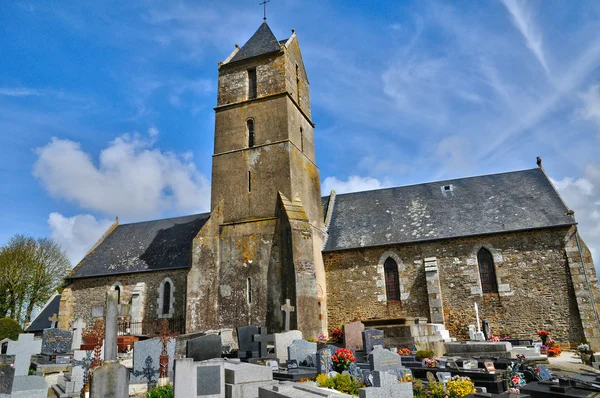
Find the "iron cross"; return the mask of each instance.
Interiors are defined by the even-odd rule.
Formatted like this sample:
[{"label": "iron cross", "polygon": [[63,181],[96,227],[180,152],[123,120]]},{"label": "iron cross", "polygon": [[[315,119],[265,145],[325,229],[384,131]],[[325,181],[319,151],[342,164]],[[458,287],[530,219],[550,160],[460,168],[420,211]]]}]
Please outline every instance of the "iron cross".
[{"label": "iron cross", "polygon": [[266,4],[271,1],[269,0],[263,0],[263,2],[261,3],[259,3],[259,5],[263,5],[264,9],[264,16],[263,20],[266,21],[267,17],[266,19]]}]

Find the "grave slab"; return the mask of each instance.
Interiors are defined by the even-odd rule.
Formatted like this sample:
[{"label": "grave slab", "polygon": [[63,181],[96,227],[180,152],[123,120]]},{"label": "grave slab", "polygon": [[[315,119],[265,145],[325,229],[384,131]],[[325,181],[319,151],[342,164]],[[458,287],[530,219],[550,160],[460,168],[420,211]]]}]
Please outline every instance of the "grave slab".
[{"label": "grave slab", "polygon": [[15,376],[12,389],[11,398],[47,398],[48,392],[48,386],[43,376]]},{"label": "grave slab", "polygon": [[208,334],[210,335],[201,336],[191,339],[187,343],[187,353],[186,357],[194,360],[195,361],[202,361],[221,357],[222,343],[221,336],[214,334]]},{"label": "grave slab", "polygon": [[219,360],[209,360],[201,362],[196,362],[189,358],[175,360],[175,369],[174,398],[203,397],[204,398],[225,398],[224,367],[224,363]]},{"label": "grave slab", "polygon": [[363,350],[363,343],[362,332],[364,331],[365,327],[363,323],[359,321],[344,325],[344,344],[347,349],[356,350]]},{"label": "grave slab", "polygon": [[5,394],[10,395],[12,390],[13,382],[15,375],[15,369],[11,366],[7,364],[2,364],[0,367],[0,395]]},{"label": "grave slab", "polygon": [[313,342],[309,342],[304,340],[295,340],[288,346],[288,359],[297,361],[298,366],[315,367],[316,363],[317,343]]},{"label": "grave slab", "polygon": [[352,396],[332,390],[329,390],[306,385],[295,383],[286,383],[288,382],[266,387],[260,387],[258,393],[258,398],[309,398],[313,397],[326,398],[349,398]]}]

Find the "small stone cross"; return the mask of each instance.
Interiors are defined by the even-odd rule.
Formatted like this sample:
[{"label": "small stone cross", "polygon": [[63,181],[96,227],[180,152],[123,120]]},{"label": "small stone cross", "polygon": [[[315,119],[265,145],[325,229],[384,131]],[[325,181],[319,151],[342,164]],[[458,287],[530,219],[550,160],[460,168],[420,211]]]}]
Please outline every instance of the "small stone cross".
[{"label": "small stone cross", "polygon": [[86,326],[87,326],[83,319],[79,318],[71,325],[72,333],[73,333],[72,346],[71,348],[74,350],[79,350],[82,342],[82,333]]},{"label": "small stone cross", "polygon": [[59,319],[56,313],[55,313],[52,315],[53,316],[47,319],[51,322],[50,328],[55,328],[57,327],[57,323]]},{"label": "small stone cross", "polygon": [[286,301],[285,305],[281,305],[281,310],[285,312],[285,323],[284,330],[289,332],[290,328],[290,313],[295,311],[295,307],[290,305],[290,299],[286,299]]},{"label": "small stone cross", "polygon": [[34,340],[34,334],[19,334],[18,341],[11,341],[9,342],[6,355],[15,355],[14,365],[15,371],[14,376],[26,376],[28,373],[31,361],[31,355],[38,354],[41,352],[42,340]]},{"label": "small stone cross", "polygon": [[259,354],[261,358],[266,358],[268,355],[268,348],[267,346],[269,342],[273,342],[273,335],[267,335],[267,329],[263,327],[259,327],[259,334],[253,335],[253,342],[259,343]]}]

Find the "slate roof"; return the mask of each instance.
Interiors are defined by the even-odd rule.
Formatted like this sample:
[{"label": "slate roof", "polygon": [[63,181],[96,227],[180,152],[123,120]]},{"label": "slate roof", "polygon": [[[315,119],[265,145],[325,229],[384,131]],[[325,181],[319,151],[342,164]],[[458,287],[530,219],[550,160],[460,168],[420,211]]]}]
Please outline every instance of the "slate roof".
[{"label": "slate roof", "polygon": [[[336,195],[328,231],[329,235],[324,251],[342,250],[361,247],[403,243],[524,230],[575,224],[574,217],[566,214],[568,210],[541,168],[528,170],[458,179],[385,189]],[[448,192],[444,190],[444,186],[451,188]]]},{"label": "slate roof", "polygon": [[73,270],[70,278],[78,278],[116,274],[185,268],[190,268],[192,241],[209,217],[211,213],[203,213],[194,215],[136,223],[119,225],[90,253]]},{"label": "slate roof", "polygon": [[56,313],[58,317],[61,294],[55,294],[46,304],[45,306],[25,330],[25,332],[39,332],[51,327],[51,322],[49,319]]},{"label": "slate roof", "polygon": [[278,41],[265,21],[264,21],[254,34],[241,48],[237,53],[229,62],[230,63],[239,61],[261,55],[275,52],[280,50],[280,45]]}]

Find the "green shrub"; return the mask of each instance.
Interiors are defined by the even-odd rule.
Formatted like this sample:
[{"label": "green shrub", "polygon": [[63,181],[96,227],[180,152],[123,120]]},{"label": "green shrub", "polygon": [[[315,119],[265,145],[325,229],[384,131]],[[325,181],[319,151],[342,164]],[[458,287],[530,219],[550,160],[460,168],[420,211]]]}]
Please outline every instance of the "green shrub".
[{"label": "green shrub", "polygon": [[149,398],[173,398],[174,394],[172,385],[168,383],[164,386],[157,387],[152,389],[148,391],[146,397]]},{"label": "green shrub", "polygon": [[0,340],[5,339],[3,338],[8,338],[12,340],[17,340],[19,333],[22,333],[23,331],[19,323],[12,319],[8,318],[2,318],[0,321]]},{"label": "green shrub", "polygon": [[416,353],[416,359],[418,360],[422,360],[426,358],[433,359],[434,357],[434,352],[431,350],[418,350]]}]

